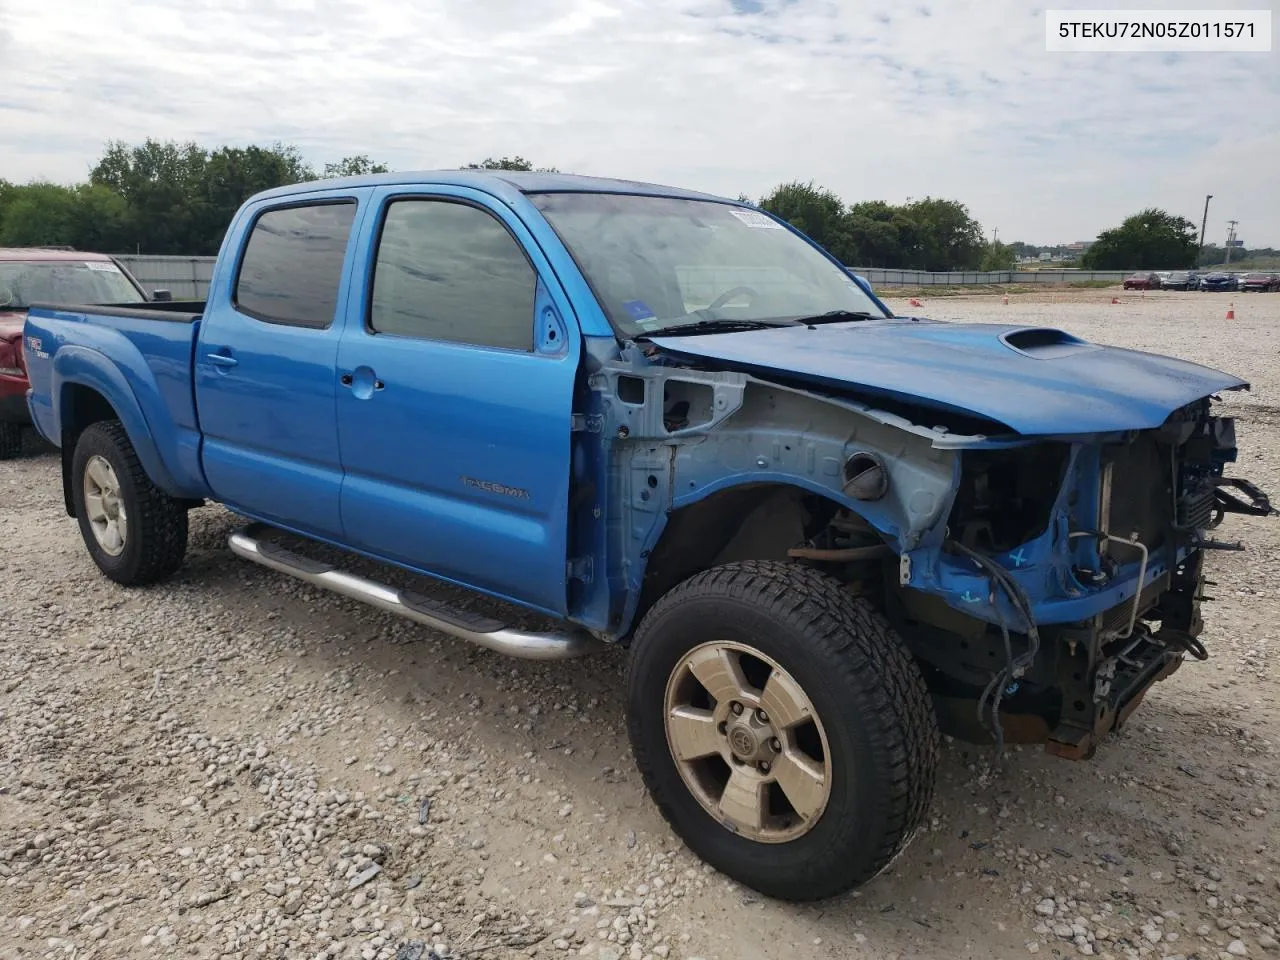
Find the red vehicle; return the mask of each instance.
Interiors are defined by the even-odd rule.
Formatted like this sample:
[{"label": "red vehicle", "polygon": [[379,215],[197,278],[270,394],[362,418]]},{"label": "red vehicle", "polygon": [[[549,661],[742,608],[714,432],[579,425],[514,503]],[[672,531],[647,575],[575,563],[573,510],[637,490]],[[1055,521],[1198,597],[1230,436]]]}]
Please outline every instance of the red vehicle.
[{"label": "red vehicle", "polygon": [[1126,278],[1123,282],[1123,289],[1156,290],[1161,289],[1162,283],[1159,273],[1151,272],[1137,272]]},{"label": "red vehicle", "polygon": [[[51,248],[0,249],[0,460],[16,457],[21,451],[24,430],[31,424],[25,395],[28,388],[22,339],[27,307],[34,302],[104,304],[134,304],[146,302],[149,297],[127,269],[108,255]],[[155,299],[169,300],[167,291],[156,290]]]},{"label": "red vehicle", "polygon": [[1280,291],[1280,273],[1250,273],[1241,278],[1240,287],[1241,291],[1257,292]]}]

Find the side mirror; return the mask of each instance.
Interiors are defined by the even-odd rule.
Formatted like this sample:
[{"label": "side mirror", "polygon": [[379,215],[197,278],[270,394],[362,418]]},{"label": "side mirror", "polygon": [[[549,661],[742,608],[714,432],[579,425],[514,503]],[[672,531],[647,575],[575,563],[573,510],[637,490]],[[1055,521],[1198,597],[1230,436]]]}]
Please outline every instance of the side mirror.
[{"label": "side mirror", "polygon": [[171,291],[168,289],[158,288],[153,290],[152,299],[157,302],[171,302],[173,299]]}]

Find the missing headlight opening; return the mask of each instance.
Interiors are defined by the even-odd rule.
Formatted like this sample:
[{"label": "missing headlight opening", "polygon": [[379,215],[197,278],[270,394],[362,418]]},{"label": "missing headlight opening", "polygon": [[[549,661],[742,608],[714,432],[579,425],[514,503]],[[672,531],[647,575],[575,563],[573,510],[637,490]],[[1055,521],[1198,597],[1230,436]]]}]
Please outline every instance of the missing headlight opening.
[{"label": "missing headlight opening", "polygon": [[1065,443],[1040,445],[1004,450],[967,452],[963,455],[960,485],[948,522],[952,537],[969,548],[995,554],[1011,549],[1036,537],[1046,529],[1052,508],[1061,488],[1071,448]]}]

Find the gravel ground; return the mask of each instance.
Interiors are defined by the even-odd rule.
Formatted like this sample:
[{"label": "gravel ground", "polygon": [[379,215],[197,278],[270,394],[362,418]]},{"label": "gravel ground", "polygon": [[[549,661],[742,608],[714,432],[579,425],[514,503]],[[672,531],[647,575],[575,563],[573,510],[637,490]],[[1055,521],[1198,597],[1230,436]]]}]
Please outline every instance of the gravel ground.
[{"label": "gravel ground", "polygon": [[[189,560],[178,578],[158,588],[126,592],[97,575],[61,507],[57,457],[36,449],[0,472],[0,958],[230,957],[427,959],[586,956],[596,960],[1074,956],[1215,958],[1279,956],[1280,878],[1276,800],[1280,706],[1275,670],[1280,589],[1280,520],[1232,519],[1221,535],[1246,539],[1247,551],[1212,555],[1206,664],[1191,663],[1153,691],[1129,727],[1082,765],[1015,748],[992,774],[988,751],[948,744],[931,825],[885,875],[854,896],[803,907],[762,900],[700,864],[674,839],[644,795],[626,746],[621,705],[621,654],[557,665],[508,661],[234,559],[222,545],[237,521],[220,507],[194,512]],[[1254,393],[1224,400],[1238,415],[1243,454],[1235,470],[1280,495],[1280,295],[1132,294],[1113,306],[1110,291],[927,300],[912,312],[944,318],[1054,325],[1099,341],[1165,352],[1239,372],[1253,381]]]}]

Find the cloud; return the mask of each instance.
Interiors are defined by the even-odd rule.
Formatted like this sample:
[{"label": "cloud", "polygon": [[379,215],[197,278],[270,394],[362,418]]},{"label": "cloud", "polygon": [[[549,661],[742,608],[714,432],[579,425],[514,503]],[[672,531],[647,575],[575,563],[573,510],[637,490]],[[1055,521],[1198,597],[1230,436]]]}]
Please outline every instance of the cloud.
[{"label": "cloud", "polygon": [[760,195],[782,180],[813,179],[851,200],[954,196],[1003,238],[1045,242],[1088,238],[1144,206],[1160,205],[1197,222],[1205,193],[1214,193],[1209,236],[1231,216],[1251,243],[1280,245],[1280,183],[1274,175],[1280,126],[1280,54],[1049,54],[1044,49],[1044,19],[1013,0],[954,0],[945,4],[858,6],[837,0],[439,0],[135,0],[126,4],[51,0],[0,6],[0,177],[81,179],[109,139],[176,138],[208,143],[292,142],[315,163],[364,152],[401,170],[455,166],[491,155],[518,154],[562,170],[665,182],[730,195]]}]

